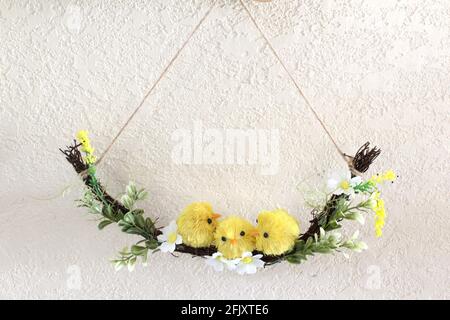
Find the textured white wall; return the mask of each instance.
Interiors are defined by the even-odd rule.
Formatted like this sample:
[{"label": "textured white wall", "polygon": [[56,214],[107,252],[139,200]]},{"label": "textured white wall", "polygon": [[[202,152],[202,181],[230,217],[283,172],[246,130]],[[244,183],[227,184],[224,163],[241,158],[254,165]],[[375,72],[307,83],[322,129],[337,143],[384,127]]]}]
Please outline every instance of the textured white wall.
[{"label": "textured white wall", "polygon": [[[100,153],[134,111],[137,104],[208,8],[212,0],[70,1],[0,1],[0,229],[0,298],[449,298],[449,207],[450,4],[448,0],[321,1],[309,0],[274,0],[271,4],[245,1],[340,145],[348,154],[368,139],[384,150],[372,171],[394,167],[402,177],[385,196],[389,214],[384,238],[374,240],[371,222],[360,229],[371,249],[348,260],[341,255],[317,257],[300,266],[283,264],[246,278],[230,273],[218,274],[205,267],[202,260],[184,256],[177,259],[160,255],[151,257],[148,268],[138,267],[134,273],[115,272],[108,262],[120,248],[135,241],[112,225],[100,233],[89,215],[74,207],[73,200],[80,196],[80,181],[56,149],[68,143],[77,129],[88,128]],[[190,201],[210,200],[220,212],[241,214],[254,219],[258,211],[280,205],[297,214],[304,226],[310,218],[295,187],[301,180],[331,168],[345,166],[333,146],[236,0],[220,1],[163,80],[113,146],[98,172],[111,191],[118,193],[130,178],[150,190],[150,198],[144,205],[146,212],[167,223]],[[280,129],[280,173],[264,177],[256,166],[203,166],[175,165],[170,158],[173,144],[170,137],[177,128],[192,128],[194,120],[201,120],[207,128]],[[70,184],[70,192],[65,197],[57,196]],[[346,225],[350,232],[359,227],[351,223]],[[72,279],[80,274],[80,288]]]}]

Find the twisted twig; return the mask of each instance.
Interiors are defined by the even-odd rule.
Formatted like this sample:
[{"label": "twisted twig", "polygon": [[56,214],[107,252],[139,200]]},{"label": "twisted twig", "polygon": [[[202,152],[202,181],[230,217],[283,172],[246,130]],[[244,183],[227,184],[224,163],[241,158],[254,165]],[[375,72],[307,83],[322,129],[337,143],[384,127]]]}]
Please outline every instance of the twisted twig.
[{"label": "twisted twig", "polygon": [[375,159],[380,155],[381,151],[379,148],[375,147],[374,146],[371,150],[369,147],[370,143],[366,142],[364,145],[359,148],[354,157],[350,157],[351,161],[351,167],[352,167],[360,173],[363,173],[367,171]]},{"label": "twisted twig", "polygon": [[[72,165],[75,170],[82,178],[85,184],[88,188],[92,188],[91,180],[89,178],[88,173],[87,175],[88,165],[84,161],[81,153],[78,148],[79,148],[81,144],[78,144],[76,140],[74,140],[74,144],[70,146],[67,146],[65,150],[59,149],[65,156],[67,161]],[[108,194],[104,188],[99,184],[98,184],[101,191],[103,195],[103,199],[97,197],[97,201],[98,200],[102,202],[105,201],[111,206],[114,211],[120,211],[124,213],[128,211],[120,202]],[[96,196],[98,194],[94,193]]]}]

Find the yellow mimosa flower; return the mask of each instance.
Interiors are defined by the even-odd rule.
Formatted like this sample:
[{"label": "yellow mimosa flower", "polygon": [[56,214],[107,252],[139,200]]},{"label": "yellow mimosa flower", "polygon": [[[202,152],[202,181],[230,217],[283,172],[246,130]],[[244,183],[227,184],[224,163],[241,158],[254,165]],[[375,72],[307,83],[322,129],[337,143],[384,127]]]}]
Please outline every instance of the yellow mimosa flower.
[{"label": "yellow mimosa flower", "polygon": [[397,177],[397,176],[393,170],[390,170],[386,171],[383,175],[383,179],[386,181],[395,181]]},{"label": "yellow mimosa flower", "polygon": [[85,159],[86,163],[89,164],[93,164],[95,163],[97,159],[94,155],[90,154],[86,156]]},{"label": "yellow mimosa flower", "polygon": [[94,148],[89,144],[83,144],[82,150],[86,153],[88,154],[92,154],[94,152]]},{"label": "yellow mimosa flower", "polygon": [[384,173],[374,175],[368,180],[374,184],[381,184],[384,182],[388,181],[393,182],[397,177],[397,176],[393,170],[389,170]]},{"label": "yellow mimosa flower", "polygon": [[77,132],[76,136],[77,140],[79,140],[82,144],[86,142],[84,141],[89,141],[88,135],[88,131],[84,130],[81,130]]},{"label": "yellow mimosa flower", "polygon": [[85,160],[87,164],[94,164],[96,160],[96,158],[93,154],[95,149],[91,146],[90,141],[88,135],[88,131],[84,130],[81,130],[77,132],[76,136],[77,140],[81,143],[81,149],[86,155],[84,159]]},{"label": "yellow mimosa flower", "polygon": [[371,199],[371,207],[375,214],[375,232],[377,237],[381,237],[382,233],[382,228],[384,227],[385,223],[386,212],[385,209],[384,200],[380,198],[380,193],[381,192],[377,191],[372,194]]}]

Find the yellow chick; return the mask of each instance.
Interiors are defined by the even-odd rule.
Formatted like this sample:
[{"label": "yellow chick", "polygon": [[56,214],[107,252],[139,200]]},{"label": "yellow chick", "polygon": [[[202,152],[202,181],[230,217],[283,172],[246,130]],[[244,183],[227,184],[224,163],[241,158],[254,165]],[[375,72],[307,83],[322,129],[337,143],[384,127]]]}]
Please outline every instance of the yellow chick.
[{"label": "yellow chick", "polygon": [[252,252],[255,248],[255,239],[252,235],[255,231],[255,229],[250,222],[242,218],[235,216],[230,216],[219,222],[215,234],[215,244],[219,252],[222,253],[225,258],[230,259],[240,258],[244,252]]},{"label": "yellow chick", "polygon": [[300,231],[299,224],[295,218],[282,209],[278,209],[274,211],[264,211],[259,214],[257,221],[257,232],[253,233],[256,238],[256,249],[261,252],[267,255],[280,255],[289,251],[295,246],[295,240],[299,237]]},{"label": "yellow chick", "polygon": [[214,237],[214,232],[217,226],[217,220],[221,215],[213,212],[212,207],[209,203],[203,202],[196,202],[198,203],[193,203],[187,206],[180,215],[177,220],[178,232],[182,237],[183,243],[194,248],[208,247],[213,243]]}]

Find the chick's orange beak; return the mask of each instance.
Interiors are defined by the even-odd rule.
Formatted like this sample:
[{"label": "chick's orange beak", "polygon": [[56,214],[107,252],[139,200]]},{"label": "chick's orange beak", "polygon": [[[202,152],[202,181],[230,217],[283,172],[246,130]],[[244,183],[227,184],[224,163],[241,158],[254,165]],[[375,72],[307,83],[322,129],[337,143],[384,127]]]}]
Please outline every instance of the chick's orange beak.
[{"label": "chick's orange beak", "polygon": [[231,239],[230,242],[232,245],[236,245],[237,244],[237,240],[235,239]]},{"label": "chick's orange beak", "polygon": [[213,219],[217,219],[221,217],[222,215],[217,213],[213,213],[212,216]]}]

